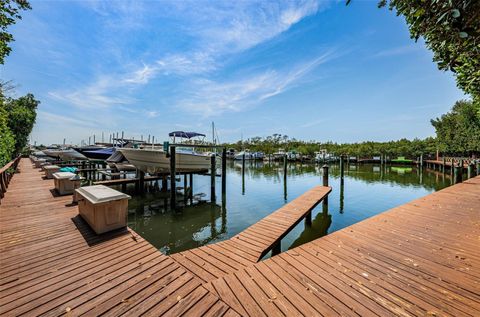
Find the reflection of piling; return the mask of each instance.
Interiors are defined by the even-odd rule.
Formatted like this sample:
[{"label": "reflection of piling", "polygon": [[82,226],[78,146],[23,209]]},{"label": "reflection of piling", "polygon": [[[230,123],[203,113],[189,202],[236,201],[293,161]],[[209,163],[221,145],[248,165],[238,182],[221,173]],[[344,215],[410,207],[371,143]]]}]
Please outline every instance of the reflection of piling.
[{"label": "reflection of piling", "polygon": [[455,185],[457,183],[463,182],[462,181],[463,166],[459,165],[454,167],[454,181]]},{"label": "reflection of piling", "polygon": [[287,175],[287,155],[284,155],[283,168],[284,180],[286,183]]},{"label": "reflection of piling", "polygon": [[189,176],[189,184],[190,186],[189,195],[190,202],[192,205],[193,201],[193,173],[190,173]]},{"label": "reflection of piling", "polygon": [[[322,168],[323,176],[322,186],[328,186],[329,181],[328,180],[328,169],[329,169],[328,165],[324,164]],[[323,205],[322,203],[324,213],[328,212],[328,194],[323,200]]]},{"label": "reflection of piling", "polygon": [[344,157],[342,156],[340,156],[340,184],[343,185],[344,183]]},{"label": "reflection of piling", "polygon": [[211,159],[211,197],[211,201],[214,202],[216,201],[215,188],[216,169],[216,156],[212,154]]},{"label": "reflection of piling", "polygon": [[139,184],[138,186],[139,192],[142,196],[143,195],[145,191],[145,184],[144,182],[145,172],[144,172],[140,170],[139,173]]},{"label": "reflection of piling", "polygon": [[176,157],[176,148],[175,146],[171,146],[170,151],[170,205],[172,210],[176,210]]},{"label": "reflection of piling", "polygon": [[442,173],[445,173],[446,164],[446,160],[445,157],[442,157]]},{"label": "reflection of piling", "polygon": [[340,213],[343,214],[344,206],[344,185],[342,182],[340,185]]}]

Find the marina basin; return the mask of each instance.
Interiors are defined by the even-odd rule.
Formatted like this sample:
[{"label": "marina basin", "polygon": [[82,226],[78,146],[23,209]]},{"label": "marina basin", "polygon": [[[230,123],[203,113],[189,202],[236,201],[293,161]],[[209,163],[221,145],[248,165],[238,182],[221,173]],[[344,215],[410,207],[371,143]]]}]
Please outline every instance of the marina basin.
[{"label": "marina basin", "polygon": [[88,186],[76,189],[75,191],[77,195],[79,213],[83,218],[98,235],[102,233],[121,228],[126,227],[127,223],[128,200],[132,197],[103,185],[96,185],[94,186]]}]

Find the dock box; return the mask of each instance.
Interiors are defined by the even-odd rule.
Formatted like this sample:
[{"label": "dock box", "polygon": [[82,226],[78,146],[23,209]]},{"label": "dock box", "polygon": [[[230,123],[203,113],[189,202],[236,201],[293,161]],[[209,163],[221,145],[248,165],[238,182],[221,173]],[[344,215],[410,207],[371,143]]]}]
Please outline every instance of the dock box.
[{"label": "dock box", "polygon": [[69,172],[57,172],[53,174],[55,188],[58,192],[61,195],[65,195],[72,194],[74,193],[76,188],[80,188],[80,184],[81,180],[80,178],[75,178],[76,174]]},{"label": "dock box", "polygon": [[60,171],[60,167],[56,165],[47,165],[42,168],[44,169],[46,178],[50,179],[53,178],[53,174]]},{"label": "dock box", "polygon": [[35,162],[35,166],[36,168],[40,168],[42,163],[45,163],[46,161],[46,159],[37,159]]},{"label": "dock box", "polygon": [[77,194],[79,213],[83,218],[97,234],[99,234],[127,226],[127,222],[128,200],[132,197],[103,185],[96,185],[79,188],[75,190]]}]

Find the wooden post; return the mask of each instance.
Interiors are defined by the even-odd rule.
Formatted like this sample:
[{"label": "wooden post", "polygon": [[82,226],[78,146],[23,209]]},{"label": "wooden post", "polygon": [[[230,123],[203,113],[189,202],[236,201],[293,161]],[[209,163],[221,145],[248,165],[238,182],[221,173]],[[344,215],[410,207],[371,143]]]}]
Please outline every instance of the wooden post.
[{"label": "wooden post", "polygon": [[468,164],[467,171],[467,179],[469,179],[474,176],[473,173],[473,166],[470,162],[470,164]]},{"label": "wooden post", "polygon": [[272,249],[272,254],[270,255],[274,256],[277,255],[281,253],[281,241],[277,241],[279,242],[275,244]]},{"label": "wooden post", "polygon": [[171,146],[170,151],[170,206],[172,210],[176,210],[176,148],[175,146]]},{"label": "wooden post", "polygon": [[215,188],[216,169],[216,161],[215,163],[216,158],[215,155],[212,155],[211,158],[211,169],[210,167],[211,173],[211,201],[214,202],[216,201]]},{"label": "wooden post", "polygon": [[420,156],[420,167],[423,168],[423,152]]},{"label": "wooden post", "polygon": [[193,173],[190,173],[189,176],[189,180],[190,190],[189,194],[190,202],[193,203]]},{"label": "wooden post", "polygon": [[[322,185],[324,186],[328,186],[329,183],[328,178],[329,178],[328,171],[329,167],[326,164],[322,166],[323,178]],[[323,211],[325,214],[328,210],[328,196],[326,196],[323,200]]]},{"label": "wooden post", "polygon": [[187,185],[187,174],[184,174],[184,200],[185,204],[186,204],[188,196]]},{"label": "wooden post", "polygon": [[246,194],[245,193],[245,153],[243,153],[242,158],[242,195]]},{"label": "wooden post", "polygon": [[139,190],[140,194],[142,194],[143,195],[145,191],[145,187],[144,182],[145,173],[143,171],[139,170]]},{"label": "wooden post", "polygon": [[226,193],[226,167],[227,163],[226,156],[226,148],[223,148],[222,153],[222,162],[221,160],[222,167],[222,198]]},{"label": "wooden post", "polygon": [[476,166],[476,175],[480,175],[480,161],[477,161]]}]

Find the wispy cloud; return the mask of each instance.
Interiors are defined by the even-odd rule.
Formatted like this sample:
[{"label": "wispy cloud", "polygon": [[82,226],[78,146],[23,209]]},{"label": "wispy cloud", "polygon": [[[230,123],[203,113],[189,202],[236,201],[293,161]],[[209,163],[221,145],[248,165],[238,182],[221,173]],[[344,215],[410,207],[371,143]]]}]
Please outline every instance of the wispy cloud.
[{"label": "wispy cloud", "polygon": [[296,84],[307,74],[321,64],[326,62],[335,57],[334,52],[328,52],[312,60],[297,65],[291,69],[275,70],[271,69],[246,77],[236,78],[229,81],[224,81],[220,82],[207,79],[198,79],[193,81],[188,84],[189,89],[185,91],[186,97],[182,98],[178,101],[178,106],[184,110],[202,115],[206,117],[211,116],[218,115],[226,111],[241,111],[257,105],[262,101],[282,93]]},{"label": "wispy cloud", "polygon": [[372,57],[376,58],[377,57],[388,57],[402,55],[409,54],[415,52],[421,51],[422,49],[423,48],[419,45],[411,44],[407,45],[384,50],[378,52],[372,55]]}]

